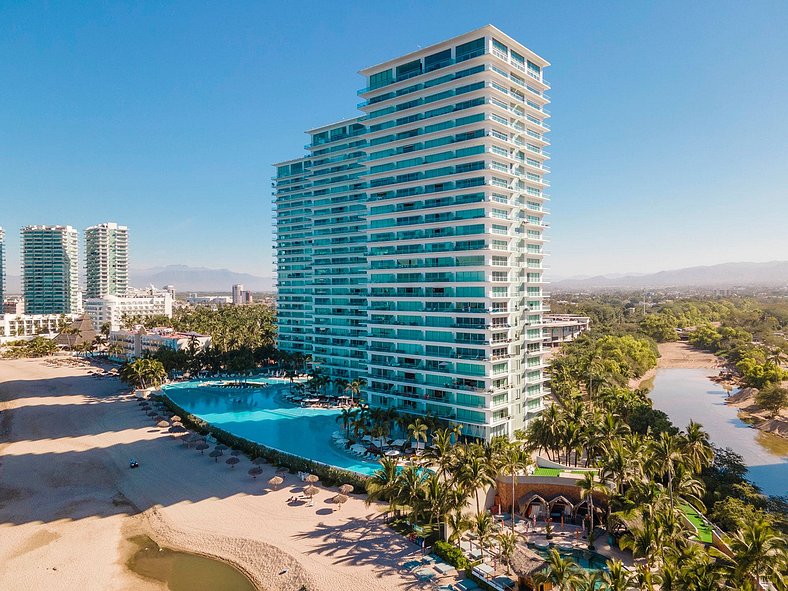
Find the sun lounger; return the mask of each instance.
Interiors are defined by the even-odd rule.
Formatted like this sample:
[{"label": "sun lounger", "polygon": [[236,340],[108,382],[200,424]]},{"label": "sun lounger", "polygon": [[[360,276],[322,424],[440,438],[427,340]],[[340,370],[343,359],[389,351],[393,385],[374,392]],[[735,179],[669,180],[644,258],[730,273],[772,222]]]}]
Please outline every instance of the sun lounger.
[{"label": "sun lounger", "polygon": [[440,562],[434,565],[435,570],[438,571],[439,574],[444,575],[450,574],[452,571],[456,572],[455,567],[449,564]]},{"label": "sun lounger", "polygon": [[421,580],[429,580],[435,577],[435,572],[429,568],[425,567],[414,571],[414,574]]}]

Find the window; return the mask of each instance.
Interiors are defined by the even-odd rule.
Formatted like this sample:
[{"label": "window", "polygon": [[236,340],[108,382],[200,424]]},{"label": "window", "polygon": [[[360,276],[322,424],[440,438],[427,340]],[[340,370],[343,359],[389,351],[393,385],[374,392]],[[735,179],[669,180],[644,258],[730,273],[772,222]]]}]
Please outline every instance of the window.
[{"label": "window", "polygon": [[493,40],[493,48],[507,55],[508,51],[508,50],[507,46],[500,42],[494,39]]},{"label": "window", "polygon": [[369,88],[372,90],[389,84],[393,81],[392,70],[390,69],[374,74],[372,74],[369,79]]},{"label": "window", "polygon": [[457,46],[455,52],[456,62],[464,61],[483,54],[485,47],[485,38],[480,38],[473,41],[463,44]]},{"label": "window", "polygon": [[420,60],[416,60],[397,67],[397,79],[398,81],[407,79],[422,73],[422,65]]},{"label": "window", "polygon": [[451,62],[451,49],[448,49],[426,57],[424,63],[424,72],[430,72],[445,66]]}]

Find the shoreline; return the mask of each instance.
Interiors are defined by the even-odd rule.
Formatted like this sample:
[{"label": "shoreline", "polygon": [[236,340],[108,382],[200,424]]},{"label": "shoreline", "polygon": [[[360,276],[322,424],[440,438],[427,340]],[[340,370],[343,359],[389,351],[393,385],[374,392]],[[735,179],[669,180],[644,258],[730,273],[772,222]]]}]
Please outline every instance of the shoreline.
[{"label": "shoreline", "polygon": [[[711,369],[720,370],[725,368],[725,361],[711,353],[697,349],[685,342],[677,341],[676,342],[658,343],[659,356],[656,367],[649,370],[639,378],[633,378],[628,385],[630,389],[637,389],[643,387],[645,383],[654,378],[659,369],[674,369],[678,368],[689,369]],[[714,376],[715,381],[719,376]]]},{"label": "shoreline", "polygon": [[[653,380],[659,369],[706,369],[715,370],[716,374],[708,376],[711,381],[719,384],[730,392],[740,386],[726,374],[723,378],[723,372],[729,373],[728,365],[725,360],[711,353],[697,349],[685,342],[678,341],[658,344],[658,348],[660,355],[656,367],[649,370],[641,377],[630,380],[629,389],[650,388],[648,382]],[[779,417],[766,417],[763,412],[755,407],[752,397],[739,399],[734,395],[725,400],[725,404],[736,408],[738,417],[752,428],[784,438],[788,438],[788,417],[785,412]]]},{"label": "shoreline", "polygon": [[[9,567],[0,571],[0,588],[161,591],[167,586],[143,579],[127,568],[129,531],[145,534],[161,546],[226,562],[247,575],[263,591],[331,590],[345,587],[350,579],[359,588],[381,591],[405,590],[414,586],[414,578],[403,574],[401,565],[421,555],[421,549],[391,529],[379,514],[383,505],[367,506],[361,494],[354,494],[340,507],[330,501],[337,490],[320,485],[312,505],[286,502],[289,497],[300,494],[305,484],[295,475],[284,473],[285,484],[274,490],[266,485],[278,468],[267,463],[255,481],[246,473],[253,464],[244,456],[234,469],[182,444],[154,424],[117,378],[94,378],[87,373],[93,368],[49,367],[41,360],[0,360],[0,448],[0,560]],[[139,460],[140,468],[131,471],[128,467],[129,457]]]}]

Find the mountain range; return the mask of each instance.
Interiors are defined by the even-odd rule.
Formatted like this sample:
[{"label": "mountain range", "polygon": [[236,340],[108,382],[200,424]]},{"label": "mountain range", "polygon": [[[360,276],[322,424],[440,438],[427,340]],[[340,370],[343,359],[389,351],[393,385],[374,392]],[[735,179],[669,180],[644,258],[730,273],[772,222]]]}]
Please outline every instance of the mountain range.
[{"label": "mountain range", "polygon": [[136,287],[145,287],[152,284],[157,287],[161,287],[165,285],[174,285],[178,292],[230,292],[233,284],[243,284],[245,289],[249,291],[274,291],[274,278],[258,276],[246,273],[240,273],[225,269],[213,269],[202,267],[192,267],[184,265],[170,265],[163,267],[158,267],[147,269],[130,269],[130,284]]},{"label": "mountain range", "polygon": [[[227,269],[213,269],[201,267],[192,267],[184,265],[168,265],[168,266],[145,269],[130,269],[129,280],[131,287],[144,288],[150,285],[160,288],[165,285],[174,285],[178,292],[213,292],[230,293],[234,284],[243,284],[246,290],[256,292],[269,292],[275,290],[273,277],[263,277],[245,273],[234,272]],[[7,275],[7,292],[11,294],[21,293],[21,277],[17,275]]]},{"label": "mountain range", "polygon": [[[612,274],[587,277],[573,277],[552,281],[550,285],[550,291],[575,290],[673,288],[730,288],[738,286],[788,286],[788,261],[773,261],[764,263],[742,262],[684,268],[647,274],[640,273]],[[243,284],[247,291],[274,291],[275,279],[223,269],[214,269],[181,265],[169,265],[146,269],[131,269],[130,274],[130,284],[135,287],[175,285],[177,292],[213,292],[230,293],[233,284]],[[21,293],[20,276],[8,275],[7,280],[7,293]]]},{"label": "mountain range", "polygon": [[551,282],[550,291],[556,291],[564,289],[579,290],[669,288],[730,288],[740,286],[788,286],[788,261],[772,261],[763,263],[741,262],[691,267],[646,274],[637,273],[604,275],[588,277],[574,277]]}]

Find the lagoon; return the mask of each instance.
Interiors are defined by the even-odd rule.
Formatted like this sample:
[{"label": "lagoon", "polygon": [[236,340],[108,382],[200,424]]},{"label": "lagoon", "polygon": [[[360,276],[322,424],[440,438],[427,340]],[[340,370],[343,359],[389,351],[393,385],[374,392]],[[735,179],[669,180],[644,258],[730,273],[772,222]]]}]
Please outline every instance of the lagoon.
[{"label": "lagoon", "polygon": [[666,413],[677,427],[684,429],[691,419],[701,424],[716,447],[728,447],[742,456],[749,469],[748,477],[766,493],[772,495],[788,495],[788,440],[776,435],[763,432],[753,428],[737,417],[737,408],[725,404],[726,392],[722,387],[708,379],[713,370],[705,369],[662,368],[657,371],[650,394],[654,407]]}]

